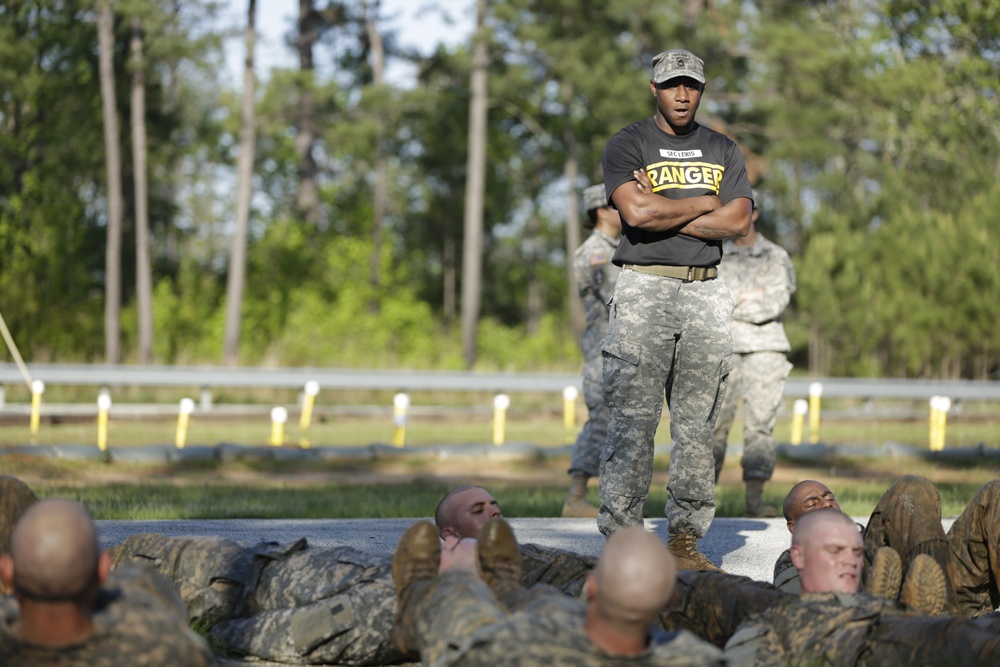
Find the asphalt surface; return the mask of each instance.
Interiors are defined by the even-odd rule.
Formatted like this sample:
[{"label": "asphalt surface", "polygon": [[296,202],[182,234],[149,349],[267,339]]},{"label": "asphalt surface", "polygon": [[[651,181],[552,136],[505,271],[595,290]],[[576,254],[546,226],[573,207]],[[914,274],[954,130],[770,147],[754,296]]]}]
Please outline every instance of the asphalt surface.
[{"label": "asphalt surface", "polygon": [[[254,543],[259,541],[290,542],[305,536],[314,549],[348,545],[366,552],[392,552],[402,532],[415,520],[409,519],[330,519],[326,520],[240,520],[98,521],[102,549],[114,545],[133,533],[156,532],[172,536],[202,536],[221,535],[243,543]],[[730,573],[770,582],[776,557],[790,545],[790,536],[783,519],[751,519],[721,518],[714,521],[706,537],[701,540],[699,547],[714,563]],[[520,519],[509,519],[519,540],[597,556],[605,540],[592,519],[533,518]],[[667,540],[667,520],[654,518],[646,521],[646,527]],[[954,519],[944,519],[943,526],[947,531]],[[858,523],[866,524],[868,517],[854,517]]]}]

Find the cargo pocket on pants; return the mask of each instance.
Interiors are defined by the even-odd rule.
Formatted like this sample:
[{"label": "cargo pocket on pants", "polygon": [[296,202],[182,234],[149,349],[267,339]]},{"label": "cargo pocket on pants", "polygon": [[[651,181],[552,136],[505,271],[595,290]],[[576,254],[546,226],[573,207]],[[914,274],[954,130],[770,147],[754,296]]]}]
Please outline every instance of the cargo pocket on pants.
[{"label": "cargo pocket on pants", "polygon": [[609,335],[603,342],[602,347],[603,373],[603,393],[606,406],[610,409],[616,408],[616,399],[620,394],[619,390],[623,382],[634,377],[637,373],[641,358],[641,345],[631,341],[624,341]]}]

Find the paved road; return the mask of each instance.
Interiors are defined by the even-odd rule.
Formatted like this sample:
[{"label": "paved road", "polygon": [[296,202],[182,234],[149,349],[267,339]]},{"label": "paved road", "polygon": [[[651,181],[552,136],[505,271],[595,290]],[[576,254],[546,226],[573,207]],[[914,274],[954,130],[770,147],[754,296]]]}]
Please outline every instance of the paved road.
[{"label": "paved road", "polygon": [[[241,520],[99,521],[102,549],[110,546],[137,532],[158,532],[174,536],[197,535],[222,535],[241,542],[273,541],[286,543],[305,536],[314,547],[321,548],[348,545],[367,552],[391,552],[403,531],[413,521],[409,519],[331,519],[327,520]],[[780,553],[789,546],[790,537],[783,519],[751,519],[717,518],[700,546],[709,558],[728,572],[770,582],[774,563]],[[520,541],[597,555],[604,541],[592,519],[527,518],[510,520]],[[666,519],[649,519],[645,525],[666,540]],[[946,531],[954,519],[946,519],[943,524]],[[865,523],[868,517],[856,517],[859,523]]]}]

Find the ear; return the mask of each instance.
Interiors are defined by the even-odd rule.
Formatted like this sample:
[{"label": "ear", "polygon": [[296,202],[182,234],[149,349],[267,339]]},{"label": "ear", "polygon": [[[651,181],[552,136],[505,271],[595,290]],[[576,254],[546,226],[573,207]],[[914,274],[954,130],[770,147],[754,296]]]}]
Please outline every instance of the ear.
[{"label": "ear", "polygon": [[651,78],[650,83],[650,89],[653,96],[655,97],[657,92],[657,87],[655,82]]},{"label": "ear", "polygon": [[791,520],[786,523],[789,532],[791,533],[794,531],[795,521],[796,520]]},{"label": "ear", "polygon": [[441,539],[445,540],[450,537],[459,538],[457,531],[451,527],[446,527],[441,529],[440,534]]},{"label": "ear", "polygon": [[598,584],[596,576],[593,572],[588,573],[588,574],[584,584],[583,595],[584,600],[588,602],[592,601],[596,598],[598,590]]},{"label": "ear", "polygon": [[798,544],[793,544],[791,548],[790,553],[793,565],[797,570],[801,570],[804,563],[804,555],[801,546]]},{"label": "ear", "polygon": [[0,584],[2,584],[0,592],[7,593],[13,590],[14,574],[14,567],[13,562],[9,554],[3,554],[0,558]]},{"label": "ear", "polygon": [[103,552],[99,555],[97,567],[97,574],[98,584],[102,584],[107,578],[109,574],[111,566],[111,557],[105,552]]}]

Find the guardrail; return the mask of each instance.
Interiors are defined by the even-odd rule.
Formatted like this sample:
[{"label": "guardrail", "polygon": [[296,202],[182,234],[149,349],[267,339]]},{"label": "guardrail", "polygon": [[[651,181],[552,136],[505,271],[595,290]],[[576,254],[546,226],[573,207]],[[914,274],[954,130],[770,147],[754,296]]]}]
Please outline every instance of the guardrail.
[{"label": "guardrail", "polygon": [[[581,375],[564,373],[518,373],[461,371],[357,370],[321,368],[244,368],[201,366],[159,366],[64,364],[33,364],[28,367],[32,377],[49,385],[72,385],[102,387],[131,386],[162,387],[191,387],[201,390],[203,408],[213,388],[303,388],[308,381],[316,381],[323,390],[452,391],[509,392],[560,392],[569,385],[581,389]],[[823,397],[874,399],[929,399],[934,396],[947,396],[956,401],[1000,401],[1000,382],[960,380],[922,380],[847,378],[811,378],[791,377],[786,383],[785,396],[789,398],[808,397],[812,383],[821,382]],[[0,363],[0,385],[23,384],[24,380],[15,364]]]}]

